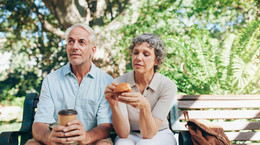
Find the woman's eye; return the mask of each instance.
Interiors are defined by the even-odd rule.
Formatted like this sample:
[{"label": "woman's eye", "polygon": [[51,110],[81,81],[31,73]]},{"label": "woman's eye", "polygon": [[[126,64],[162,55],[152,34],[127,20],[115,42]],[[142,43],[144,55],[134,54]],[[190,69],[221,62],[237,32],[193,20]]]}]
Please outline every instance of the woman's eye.
[{"label": "woman's eye", "polygon": [[147,53],[144,53],[144,56],[149,56],[151,54]]},{"label": "woman's eye", "polygon": [[133,52],[133,54],[138,54],[138,52]]}]

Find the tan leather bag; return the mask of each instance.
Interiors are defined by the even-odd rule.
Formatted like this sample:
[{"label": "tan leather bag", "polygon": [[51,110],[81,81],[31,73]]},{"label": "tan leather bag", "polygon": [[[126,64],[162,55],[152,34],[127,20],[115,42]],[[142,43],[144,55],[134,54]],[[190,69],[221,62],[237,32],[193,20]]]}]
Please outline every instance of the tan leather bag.
[{"label": "tan leather bag", "polygon": [[190,132],[192,141],[194,145],[231,145],[231,143],[230,141],[224,132],[223,128],[220,126],[214,123],[207,120],[191,119],[189,119],[187,111],[183,113],[187,121],[188,118],[187,124],[189,131]]}]

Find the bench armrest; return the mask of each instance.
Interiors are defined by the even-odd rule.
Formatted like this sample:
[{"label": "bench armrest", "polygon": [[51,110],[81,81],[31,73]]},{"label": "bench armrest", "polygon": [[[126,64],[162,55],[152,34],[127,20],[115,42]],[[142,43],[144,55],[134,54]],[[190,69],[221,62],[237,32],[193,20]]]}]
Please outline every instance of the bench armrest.
[{"label": "bench armrest", "polygon": [[35,109],[39,99],[39,97],[37,93],[29,93],[28,95],[27,93],[24,103],[23,114],[23,118],[22,125],[19,131],[10,131],[2,132],[0,135],[0,145],[18,145],[18,136],[21,136],[21,139],[20,144],[23,145],[28,139],[32,138],[32,132],[31,134],[32,124],[34,119]]},{"label": "bench armrest", "polygon": [[190,135],[189,131],[180,131],[179,134],[179,144],[182,145],[193,145],[193,143],[191,139],[191,135]]},{"label": "bench armrest", "polygon": [[0,144],[3,145],[18,145],[18,136],[20,135],[29,134],[29,132],[19,131],[8,131],[6,132],[2,132],[0,135]]}]

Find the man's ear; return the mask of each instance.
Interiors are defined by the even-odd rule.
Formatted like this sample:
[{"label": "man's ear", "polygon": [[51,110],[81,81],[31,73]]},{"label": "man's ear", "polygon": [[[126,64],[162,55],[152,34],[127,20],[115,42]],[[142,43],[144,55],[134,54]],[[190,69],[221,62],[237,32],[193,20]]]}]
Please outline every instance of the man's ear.
[{"label": "man's ear", "polygon": [[96,45],[94,45],[91,49],[93,56],[95,54],[96,50]]}]

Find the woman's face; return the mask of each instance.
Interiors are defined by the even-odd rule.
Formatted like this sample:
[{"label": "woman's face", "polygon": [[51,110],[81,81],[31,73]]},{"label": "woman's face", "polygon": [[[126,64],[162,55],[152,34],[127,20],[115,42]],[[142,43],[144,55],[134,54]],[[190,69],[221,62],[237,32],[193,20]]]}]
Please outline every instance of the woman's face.
[{"label": "woman's face", "polygon": [[150,72],[154,72],[154,66],[158,64],[157,63],[154,48],[150,47],[149,43],[145,42],[137,44],[136,44],[134,48],[133,47],[132,58],[132,65],[135,72],[141,73]]}]

